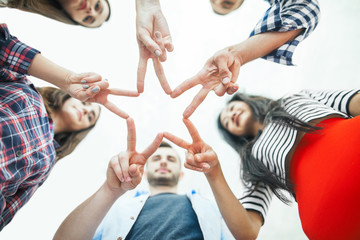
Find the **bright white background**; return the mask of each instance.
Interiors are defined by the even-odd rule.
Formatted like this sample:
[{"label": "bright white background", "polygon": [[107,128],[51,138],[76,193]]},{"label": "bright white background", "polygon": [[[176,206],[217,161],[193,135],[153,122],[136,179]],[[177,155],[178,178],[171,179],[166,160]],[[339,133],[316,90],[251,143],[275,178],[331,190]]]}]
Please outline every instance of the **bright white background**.
[{"label": "bright white background", "polygon": [[[320,1],[322,16],[316,31],[296,49],[294,59],[295,67],[282,66],[260,59],[243,66],[238,79],[242,91],[278,98],[290,91],[306,88],[313,89],[339,89],[360,87],[357,81],[359,70],[358,62],[360,30],[358,26],[360,6],[357,0],[350,0],[341,2],[334,0]],[[95,71],[109,79],[111,87],[135,90],[138,50],[135,35],[135,1],[118,1],[112,0],[112,19],[100,29],[88,29],[66,25],[32,14],[24,13],[16,10],[0,9],[0,21],[8,24],[11,33],[27,44],[42,51],[42,54],[60,65],[77,72]],[[56,165],[48,179],[32,198],[18,213],[13,220],[0,234],[0,239],[8,240],[33,239],[51,239],[57,228],[65,217],[79,204],[96,191],[105,179],[105,173],[109,159],[114,155],[126,148],[126,122],[103,108],[101,116],[95,128],[80,145],[75,152]],[[241,42],[247,37],[268,6],[263,0],[247,0],[238,11],[226,16],[220,16],[213,13],[208,0],[184,0],[178,1],[162,0],[161,4],[172,34],[175,50],[170,54],[164,66],[167,78],[172,88],[199,71],[207,59],[216,51],[227,46]],[[145,92],[138,98],[112,97],[111,99],[134,118],[137,128],[138,149],[143,150],[160,131],[169,131],[188,140],[190,138],[181,120],[183,111],[200,88],[196,87],[176,99],[172,99],[163,92],[149,60],[149,65],[145,83]],[[214,148],[218,155],[226,178],[236,196],[241,197],[241,185],[239,179],[239,159],[236,153],[223,142],[216,128],[216,118],[229,96],[220,98],[212,92],[191,118],[204,140]],[[259,239],[306,239],[301,227],[295,202],[289,207],[275,199],[272,204],[264,226],[260,233]],[[192,188],[200,190],[207,197],[212,198],[211,190],[202,174],[185,170],[185,177],[180,186],[180,193]],[[49,85],[39,80],[31,78],[37,86]],[[144,180],[138,188],[146,190],[147,184]],[[184,157],[183,150],[177,148]]]}]

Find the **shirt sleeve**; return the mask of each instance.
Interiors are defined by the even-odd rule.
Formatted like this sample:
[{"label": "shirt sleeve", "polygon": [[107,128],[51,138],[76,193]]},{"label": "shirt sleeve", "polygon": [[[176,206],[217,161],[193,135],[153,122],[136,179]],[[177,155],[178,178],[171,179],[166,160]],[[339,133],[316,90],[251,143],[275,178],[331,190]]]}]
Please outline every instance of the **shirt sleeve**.
[{"label": "shirt sleeve", "polygon": [[35,185],[23,189],[19,189],[16,193],[15,195],[11,196],[11,199],[6,199],[6,197],[2,195],[1,194],[2,201],[5,205],[4,211],[1,213],[0,218],[0,231],[12,220],[14,216],[21,207],[25,205],[32,196],[37,189],[38,189],[39,185]]},{"label": "shirt sleeve", "polygon": [[269,206],[271,202],[273,194],[271,190],[268,186],[263,183],[259,183],[253,192],[251,188],[247,187],[244,192],[244,197],[240,199],[241,202],[243,206],[246,210],[252,210],[257,212],[262,216],[263,220],[263,224],[264,224],[266,215],[268,211]]},{"label": "shirt sleeve", "polygon": [[317,91],[303,90],[302,93],[306,94],[309,98],[313,99],[335,110],[346,114],[351,117],[349,110],[349,104],[352,97],[360,91],[360,89],[352,89],[350,90],[335,90],[321,91]]},{"label": "shirt sleeve", "polygon": [[0,81],[14,81],[20,78],[25,76],[23,75],[28,75],[28,70],[34,57],[39,51],[33,48],[32,48],[21,42],[15,37],[11,35],[8,29],[6,24],[0,24]]},{"label": "shirt sleeve", "polygon": [[267,60],[286,65],[293,65],[292,60],[293,53],[297,45],[309,35],[316,27],[318,23],[320,15],[320,9],[317,0],[271,0],[270,4],[271,4],[270,8],[266,11],[264,17],[260,20],[251,33],[250,37],[257,34],[271,31],[274,32],[284,32],[299,29],[304,29],[304,31],[293,40],[286,43],[277,49],[262,58]]}]

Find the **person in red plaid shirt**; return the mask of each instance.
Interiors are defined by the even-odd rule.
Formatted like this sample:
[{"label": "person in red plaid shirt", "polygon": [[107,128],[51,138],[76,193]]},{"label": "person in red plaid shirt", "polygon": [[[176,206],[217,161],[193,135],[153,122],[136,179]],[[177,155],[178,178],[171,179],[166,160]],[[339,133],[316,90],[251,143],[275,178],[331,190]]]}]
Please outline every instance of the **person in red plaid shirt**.
[{"label": "person in red plaid shirt", "polygon": [[[72,152],[76,146],[94,126],[100,114],[100,106],[89,102],[96,102],[102,104],[122,118],[128,118],[127,114],[119,109],[113,104],[107,100],[108,94],[134,96],[138,96],[138,92],[125,91],[117,89],[109,89],[109,83],[99,75],[94,73],[76,74],[59,66],[42,56],[39,51],[26,45],[10,34],[6,24],[0,24],[0,230],[11,221],[15,214],[31,197],[37,189],[45,181],[56,161]],[[26,75],[31,75],[47,81],[62,89],[47,87],[37,90],[33,84],[27,79]]]}]

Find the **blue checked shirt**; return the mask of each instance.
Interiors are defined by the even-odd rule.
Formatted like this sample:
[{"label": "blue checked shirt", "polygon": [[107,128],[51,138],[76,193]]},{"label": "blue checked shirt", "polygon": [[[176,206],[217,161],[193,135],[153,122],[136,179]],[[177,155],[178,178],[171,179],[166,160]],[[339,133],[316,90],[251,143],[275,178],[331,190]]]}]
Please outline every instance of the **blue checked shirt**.
[{"label": "blue checked shirt", "polygon": [[42,98],[33,85],[26,77],[30,65],[34,57],[39,51],[28,46],[19,41],[16,37],[11,36],[5,23],[0,25],[0,230],[11,221],[15,214],[32,196],[37,189],[46,179],[55,162],[56,154],[54,144],[56,144],[53,138],[53,124],[49,120]]},{"label": "blue checked shirt", "polygon": [[271,6],[265,13],[264,17],[260,20],[250,35],[250,37],[257,34],[270,31],[279,32],[284,32],[299,29],[304,29],[304,31],[293,40],[286,43],[282,46],[262,58],[267,60],[286,65],[293,65],[292,58],[296,46],[312,32],[316,27],[319,21],[320,13],[319,5],[317,0],[266,0]]}]

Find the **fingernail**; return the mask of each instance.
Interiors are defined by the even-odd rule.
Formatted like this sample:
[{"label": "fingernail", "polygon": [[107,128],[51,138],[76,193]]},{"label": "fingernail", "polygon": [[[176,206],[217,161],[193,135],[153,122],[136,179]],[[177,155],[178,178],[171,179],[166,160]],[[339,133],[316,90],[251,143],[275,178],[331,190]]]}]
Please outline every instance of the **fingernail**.
[{"label": "fingernail", "polygon": [[155,32],[155,34],[156,38],[160,38],[161,37],[160,32]]},{"label": "fingernail", "polygon": [[87,81],[85,80],[81,80],[81,83],[87,83]]},{"label": "fingernail", "polygon": [[230,82],[230,78],[228,77],[224,77],[226,78],[222,79],[222,83],[225,84],[229,83]]},{"label": "fingernail", "polygon": [[205,169],[210,169],[210,165],[208,164],[204,164],[203,167]]},{"label": "fingernail", "polygon": [[124,178],[122,176],[120,180],[122,182],[124,182]]},{"label": "fingernail", "polygon": [[129,178],[128,176],[126,179],[127,182],[130,182],[131,180],[130,176]]},{"label": "fingernail", "polygon": [[99,87],[97,86],[95,87],[91,90],[94,94],[95,93],[99,92]]},{"label": "fingernail", "polygon": [[108,82],[108,79],[107,78],[103,79]]},{"label": "fingernail", "polygon": [[89,85],[82,85],[83,89],[88,89],[89,87]]},{"label": "fingernail", "polygon": [[155,53],[155,54],[158,58],[161,54],[161,51],[160,50],[156,50]]}]

